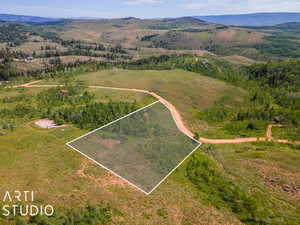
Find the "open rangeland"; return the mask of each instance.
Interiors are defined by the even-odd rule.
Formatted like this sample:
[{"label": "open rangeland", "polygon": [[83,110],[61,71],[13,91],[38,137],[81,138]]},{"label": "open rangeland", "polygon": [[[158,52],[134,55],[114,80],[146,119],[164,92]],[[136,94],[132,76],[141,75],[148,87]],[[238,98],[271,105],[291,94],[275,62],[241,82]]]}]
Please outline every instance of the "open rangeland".
[{"label": "open rangeland", "polygon": [[[188,221],[192,224],[241,224],[231,213],[219,210],[202,201],[198,192],[185,176],[185,170],[183,166],[165,182],[156,192],[149,196],[132,187],[88,160],[68,147],[65,143],[87,132],[76,128],[72,125],[50,129],[42,129],[34,124],[35,118],[31,121],[20,123],[14,131],[0,137],[1,161],[0,168],[2,185],[0,191],[20,189],[28,189],[36,191],[39,199],[57,207],[69,206],[69,208],[83,206],[88,203],[97,204],[101,202],[109,203],[116,211],[113,217],[113,221],[118,224],[135,224],[139,225],[144,223],[165,224],[180,224],[184,221]],[[114,100],[133,101],[135,100],[141,104],[149,103],[154,100],[141,94],[97,89],[93,91],[98,95],[98,101],[108,101],[108,96]],[[45,88],[36,88],[30,89],[26,88],[23,93],[34,95]],[[11,96],[20,95],[19,91],[9,91]],[[5,96],[2,92],[1,98]]]},{"label": "open rangeland", "polygon": [[[34,120],[22,123],[12,132],[0,137],[1,157],[2,162],[0,170],[3,182],[2,191],[13,190],[16,186],[20,189],[31,189],[37,191],[40,199],[57,207],[68,206],[83,206],[88,202],[95,204],[102,202],[109,203],[115,210],[113,217],[114,223],[133,224],[162,224],[185,224],[240,224],[236,216],[225,207],[218,209],[210,203],[216,196],[196,188],[187,175],[187,166],[195,160],[192,156],[180,167],[151,195],[147,196],[122,181],[70,149],[65,143],[87,132],[70,125],[49,130],[42,129],[36,126]],[[247,143],[238,145],[205,146],[197,151],[193,156],[201,156],[204,150],[210,157],[220,163],[220,168],[227,178],[235,180],[235,183],[247,188],[250,193],[266,200],[270,198],[270,191],[274,196],[267,207],[271,208],[275,205],[283,204],[288,216],[297,216],[297,210],[293,206],[297,204],[298,188],[299,184],[297,180],[282,180],[286,174],[297,177],[297,164],[291,163],[297,155],[296,147],[283,144],[263,143]],[[146,71],[108,70],[95,73],[84,74],[76,77],[92,86],[102,85],[132,88],[142,88],[159,94],[174,104],[182,114],[190,127],[202,127],[204,123],[195,112],[213,107],[213,102],[225,96],[233,102],[233,106],[239,105],[245,93],[242,89],[236,88],[220,81],[181,70],[161,71]],[[115,90],[90,88],[96,96],[97,101],[109,101],[109,99],[127,101],[136,101],[141,105],[150,104],[154,99],[142,93],[127,92]],[[17,91],[3,90],[2,97],[6,94],[12,95],[28,94],[35,95],[41,90],[48,89],[44,87],[26,88],[37,83],[31,83]],[[264,171],[268,164],[276,165],[279,169],[275,171]],[[60,82],[51,80],[39,82],[43,84]],[[278,164],[277,159],[284,155],[286,159]],[[261,170],[261,162],[257,163],[262,158],[266,166]],[[269,182],[274,178],[280,183],[274,184]],[[187,77],[187,83],[181,81]],[[272,177],[265,180],[265,176]],[[5,103],[6,106],[14,103]],[[290,197],[283,200],[286,195]]]}]

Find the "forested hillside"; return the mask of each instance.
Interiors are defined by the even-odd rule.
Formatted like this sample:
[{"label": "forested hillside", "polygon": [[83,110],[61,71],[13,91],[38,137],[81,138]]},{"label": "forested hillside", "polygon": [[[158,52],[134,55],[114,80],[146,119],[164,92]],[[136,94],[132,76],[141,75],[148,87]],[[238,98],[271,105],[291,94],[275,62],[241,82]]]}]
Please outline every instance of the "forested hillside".
[{"label": "forested hillside", "polygon": [[299,59],[267,63],[256,64],[249,66],[237,67],[227,62],[212,57],[176,56],[171,57],[167,56],[162,56],[157,58],[151,58],[137,61],[125,67],[127,68],[146,69],[152,68],[164,70],[169,69],[179,68],[226,81],[227,82],[243,88],[249,91],[249,95],[240,109],[233,109],[226,106],[229,103],[223,100],[216,102],[215,107],[200,114],[200,117],[212,122],[221,122],[230,121],[235,122],[225,128],[231,133],[237,135],[243,135],[242,129],[246,131],[245,135],[251,135],[251,130],[255,131],[263,131],[266,123],[271,123],[275,121],[291,126],[292,131],[290,136],[294,139],[297,139],[300,125],[300,118],[299,75]]}]

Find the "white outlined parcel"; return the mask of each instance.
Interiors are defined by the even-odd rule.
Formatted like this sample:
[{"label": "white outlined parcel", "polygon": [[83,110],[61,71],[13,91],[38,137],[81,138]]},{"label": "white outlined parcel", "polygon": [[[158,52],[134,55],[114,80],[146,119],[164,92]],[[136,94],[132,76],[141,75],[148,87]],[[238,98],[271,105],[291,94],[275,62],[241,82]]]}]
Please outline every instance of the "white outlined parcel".
[{"label": "white outlined parcel", "polygon": [[147,194],[152,193],[180,164],[202,144],[191,137],[187,136],[179,130],[174,120],[170,111],[159,101],[156,102],[108,124],[76,139],[67,143],[67,145],[127,182]]}]

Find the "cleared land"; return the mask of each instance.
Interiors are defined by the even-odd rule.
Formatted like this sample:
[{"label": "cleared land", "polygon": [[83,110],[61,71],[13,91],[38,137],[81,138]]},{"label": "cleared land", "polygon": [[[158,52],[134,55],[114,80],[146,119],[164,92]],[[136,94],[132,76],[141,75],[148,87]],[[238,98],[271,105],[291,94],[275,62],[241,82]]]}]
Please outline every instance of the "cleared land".
[{"label": "cleared land", "polygon": [[169,110],[161,102],[156,102],[128,116],[76,139],[67,144],[77,151],[93,160],[103,167],[111,171],[121,178],[129,182],[147,194],[149,194],[176,168],[180,165],[182,161],[192,153],[200,144],[200,143],[183,134],[177,127]]}]

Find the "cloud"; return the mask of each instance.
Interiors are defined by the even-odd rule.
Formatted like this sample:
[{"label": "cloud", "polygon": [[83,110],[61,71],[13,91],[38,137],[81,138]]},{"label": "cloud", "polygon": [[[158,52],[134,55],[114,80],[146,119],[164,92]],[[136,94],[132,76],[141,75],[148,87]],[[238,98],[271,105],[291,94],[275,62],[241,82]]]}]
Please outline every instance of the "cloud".
[{"label": "cloud", "polygon": [[124,2],[126,3],[124,4],[129,5],[135,5],[150,4],[157,4],[165,2],[162,0],[128,0]]}]

